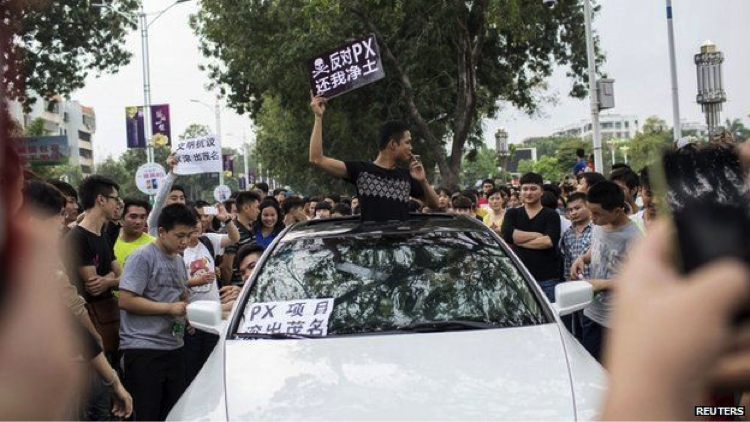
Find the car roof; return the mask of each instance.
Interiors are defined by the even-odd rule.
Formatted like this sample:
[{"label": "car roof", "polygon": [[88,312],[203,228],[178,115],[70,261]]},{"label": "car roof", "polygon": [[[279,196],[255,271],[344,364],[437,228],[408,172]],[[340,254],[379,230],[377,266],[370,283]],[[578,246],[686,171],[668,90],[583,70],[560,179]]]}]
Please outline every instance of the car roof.
[{"label": "car roof", "polygon": [[297,240],[307,238],[313,238],[335,236],[360,235],[366,235],[370,233],[397,232],[397,233],[441,231],[486,231],[487,229],[481,221],[461,215],[441,213],[420,214],[412,212],[408,221],[390,221],[386,222],[362,221],[359,216],[345,217],[316,220],[310,220],[298,223],[291,227],[284,235],[282,241]]}]

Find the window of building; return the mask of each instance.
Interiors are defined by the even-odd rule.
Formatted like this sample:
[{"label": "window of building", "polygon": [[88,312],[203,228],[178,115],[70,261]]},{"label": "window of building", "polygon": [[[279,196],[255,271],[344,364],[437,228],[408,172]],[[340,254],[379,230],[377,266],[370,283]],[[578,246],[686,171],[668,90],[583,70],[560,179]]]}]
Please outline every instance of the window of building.
[{"label": "window of building", "polygon": [[57,114],[59,114],[59,105],[58,101],[53,100],[51,101],[46,101],[46,103],[45,110],[50,113]]},{"label": "window of building", "polygon": [[80,131],[79,129],[78,134],[79,139],[84,141],[91,142],[91,134],[86,132]]},{"label": "window of building", "polygon": [[622,127],[622,123],[620,122],[616,122],[615,124],[615,128],[617,129],[621,129]]},{"label": "window of building", "polygon": [[601,124],[601,128],[604,129],[611,129],[613,126],[614,125],[610,122],[605,122]]},{"label": "window of building", "polygon": [[81,169],[82,173],[86,174],[90,174],[92,173],[92,169],[91,166],[85,165],[81,165]]},{"label": "window of building", "polygon": [[81,158],[85,158],[90,159],[93,157],[92,150],[84,148],[79,148],[79,155]]},{"label": "window of building", "polygon": [[626,129],[629,128],[629,123],[630,122],[626,121],[624,122],[624,126]]}]

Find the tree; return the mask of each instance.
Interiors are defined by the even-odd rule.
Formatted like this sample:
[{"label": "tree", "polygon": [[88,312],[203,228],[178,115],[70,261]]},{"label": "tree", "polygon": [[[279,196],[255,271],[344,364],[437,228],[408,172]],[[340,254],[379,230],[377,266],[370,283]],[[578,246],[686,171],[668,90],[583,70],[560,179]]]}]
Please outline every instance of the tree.
[{"label": "tree", "polygon": [[553,183],[559,183],[562,179],[563,171],[561,171],[559,161],[554,157],[546,156],[541,158],[534,164],[534,172],[541,174],[544,179]]},{"label": "tree", "polygon": [[750,135],[750,130],[744,124],[741,119],[726,119],[725,125],[725,129],[731,133],[737,142],[742,142],[747,139]]},{"label": "tree", "polygon": [[492,177],[498,173],[495,154],[495,150],[484,145],[479,149],[472,150],[465,154],[463,161],[461,175],[461,185],[465,187],[470,187],[475,186],[477,180],[481,180]]},{"label": "tree", "polygon": [[36,100],[26,92],[32,91],[49,98],[55,95],[65,96],[71,92],[84,86],[84,81],[90,72],[113,72],[129,62],[132,54],[125,49],[125,37],[129,29],[135,29],[135,21],[124,16],[136,11],[140,4],[139,0],[122,0],[115,2],[107,2],[110,6],[106,8],[92,7],[90,1],[70,0],[49,1],[45,0],[0,0],[0,18],[4,24],[0,34],[0,50],[4,59],[3,86],[8,99],[20,99],[27,108]]},{"label": "tree", "polygon": [[589,141],[585,141],[579,138],[567,138],[569,139],[562,140],[555,154],[559,172],[564,174],[571,173],[573,167],[577,161],[576,153],[577,149],[583,149],[590,152],[592,151],[592,143]]},{"label": "tree", "polygon": [[[307,107],[309,90],[304,63],[311,56],[369,32],[376,34],[387,76],[384,80],[339,97],[331,103],[327,112],[326,147],[330,149],[331,135],[356,126],[342,138],[350,141],[342,148],[333,148],[342,158],[359,157],[372,148],[362,140],[372,141],[378,125],[384,120],[406,116],[414,129],[413,138],[420,140],[429,152],[421,155],[437,163],[446,186],[456,188],[466,145],[476,147],[483,142],[481,118],[495,116],[504,102],[529,112],[535,111],[540,103],[538,93],[556,65],[567,65],[574,81],[571,95],[584,96],[586,60],[582,10],[577,1],[561,2],[553,9],[547,10],[539,0],[415,1],[357,1],[343,2],[328,0],[270,2],[254,1],[238,2],[228,9],[223,0],[203,0],[201,11],[190,20],[200,39],[203,55],[215,60],[206,66],[210,76],[227,93],[230,106],[257,118],[269,100],[285,110],[294,122],[287,126],[304,128],[275,139],[280,128],[273,128],[274,147],[289,143],[285,148],[305,157],[312,118]],[[273,153],[261,150],[261,160]],[[272,129],[259,124],[261,133]],[[338,121],[331,132],[330,120]],[[248,30],[235,31],[240,26]]]},{"label": "tree", "polygon": [[535,170],[535,161],[531,160],[524,159],[524,160],[519,161],[517,169],[518,173],[525,174],[523,173],[534,172]]},{"label": "tree", "polygon": [[45,129],[45,123],[43,118],[40,117],[33,119],[30,123],[26,128],[24,132],[24,136],[30,137],[34,137],[43,136],[47,135],[47,131]]},{"label": "tree", "polygon": [[650,116],[644,121],[642,128],[642,132],[645,134],[662,134],[670,130],[665,121],[657,116]]},{"label": "tree", "polygon": [[208,126],[194,123],[189,125],[179,137],[180,140],[190,139],[202,137],[210,135],[211,133]]},{"label": "tree", "polygon": [[630,165],[636,172],[659,157],[662,152],[672,147],[671,135],[666,138],[658,133],[639,133],[630,141],[628,153]]}]

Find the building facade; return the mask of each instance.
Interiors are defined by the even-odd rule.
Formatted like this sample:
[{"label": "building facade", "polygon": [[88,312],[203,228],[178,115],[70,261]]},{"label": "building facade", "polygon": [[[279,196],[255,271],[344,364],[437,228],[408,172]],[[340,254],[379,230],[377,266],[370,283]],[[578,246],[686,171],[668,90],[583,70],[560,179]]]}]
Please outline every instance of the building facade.
[{"label": "building facade", "polygon": [[[600,117],[600,127],[602,140],[605,141],[614,139],[623,140],[628,140],[633,138],[639,130],[639,120],[637,116],[632,116],[613,114],[602,114]],[[554,131],[553,136],[558,137],[573,137],[591,140],[593,135],[591,120],[587,119],[558,129]]]},{"label": "building facade", "polygon": [[19,102],[11,102],[10,107],[11,116],[19,125],[24,132],[36,119],[41,118],[43,122],[44,135],[64,135],[67,139],[67,149],[69,153],[69,164],[80,167],[83,174],[88,175],[94,172],[94,164],[93,145],[96,128],[96,116],[93,108],[81,105],[78,101],[65,101],[57,97],[50,100],[38,98],[30,113],[25,113]]}]

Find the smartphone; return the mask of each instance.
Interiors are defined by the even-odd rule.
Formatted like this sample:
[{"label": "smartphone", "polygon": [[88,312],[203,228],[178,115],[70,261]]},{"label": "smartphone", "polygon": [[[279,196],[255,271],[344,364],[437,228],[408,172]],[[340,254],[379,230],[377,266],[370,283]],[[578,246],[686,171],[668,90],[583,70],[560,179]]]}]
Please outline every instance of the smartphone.
[{"label": "smartphone", "polygon": [[207,215],[217,215],[217,208],[213,206],[204,206],[203,209],[204,214]]},{"label": "smartphone", "polygon": [[659,210],[673,226],[674,258],[677,269],[685,275],[714,260],[727,257],[739,259],[750,265],[750,194],[738,156],[734,150],[722,148],[708,148],[699,151],[681,152],[667,152],[649,169],[652,188],[665,206],[661,206]]}]

